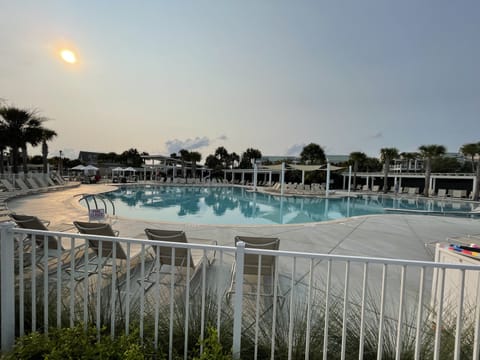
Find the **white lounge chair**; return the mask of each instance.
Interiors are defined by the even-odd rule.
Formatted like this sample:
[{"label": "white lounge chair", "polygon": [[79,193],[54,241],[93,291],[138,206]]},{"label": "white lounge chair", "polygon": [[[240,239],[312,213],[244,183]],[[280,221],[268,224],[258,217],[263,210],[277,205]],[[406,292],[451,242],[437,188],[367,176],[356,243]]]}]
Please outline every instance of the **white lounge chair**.
[{"label": "white lounge chair", "polygon": [[[253,286],[257,285],[258,274],[263,277],[263,285],[264,289],[269,288],[270,292],[260,292],[260,288],[256,290],[262,295],[273,295],[274,287],[278,285],[274,283],[276,266],[276,257],[271,255],[264,255],[262,256],[254,254],[245,254],[244,259],[244,275],[255,278],[249,283]],[[268,250],[278,250],[280,242],[279,238],[268,237],[235,236],[235,246],[241,241],[244,242],[246,248],[252,248]],[[227,298],[234,290],[234,286],[236,267],[236,262],[234,262],[232,268],[232,275],[230,287],[227,293]],[[250,292],[245,294],[255,295],[257,292]],[[269,284],[266,283],[267,280]]]}]

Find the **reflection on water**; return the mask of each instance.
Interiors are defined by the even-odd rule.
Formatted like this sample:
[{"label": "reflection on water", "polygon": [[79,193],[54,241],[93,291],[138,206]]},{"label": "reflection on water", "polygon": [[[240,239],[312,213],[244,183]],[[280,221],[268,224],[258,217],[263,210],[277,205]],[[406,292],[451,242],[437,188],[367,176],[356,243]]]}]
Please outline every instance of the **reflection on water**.
[{"label": "reflection on water", "polygon": [[243,188],[235,187],[198,187],[176,186],[130,186],[121,188],[117,191],[106,194],[115,204],[118,215],[132,218],[190,223],[209,224],[292,224],[322,221],[362,215],[383,213],[388,209],[428,212],[469,212],[479,205],[443,201],[425,200],[414,198],[394,198],[368,195],[360,196],[356,198],[336,198],[284,197],[261,193],[251,192]]}]

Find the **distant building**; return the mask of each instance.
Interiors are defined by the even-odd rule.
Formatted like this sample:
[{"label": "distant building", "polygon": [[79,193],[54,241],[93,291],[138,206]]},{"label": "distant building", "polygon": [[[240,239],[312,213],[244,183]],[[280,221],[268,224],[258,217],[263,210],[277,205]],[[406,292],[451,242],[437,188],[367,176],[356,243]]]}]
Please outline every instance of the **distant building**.
[{"label": "distant building", "polygon": [[419,172],[424,170],[424,163],[423,159],[418,158],[416,159],[394,159],[393,164],[394,165],[390,165],[390,171],[397,172]]},{"label": "distant building", "polygon": [[344,163],[349,161],[350,157],[349,155],[326,155],[327,161],[333,164],[335,164]]},{"label": "distant building", "polygon": [[[425,162],[423,158],[419,155],[417,158],[411,159],[405,159],[399,158],[393,160],[393,165],[390,165],[390,170],[394,172],[422,172],[426,169],[424,168]],[[459,153],[445,153],[442,157],[456,159],[460,164],[464,164],[466,160],[467,160],[463,154]]]},{"label": "distant building", "polygon": [[273,164],[282,162],[291,163],[296,163],[300,162],[300,157],[298,156],[262,156],[261,160],[260,158],[260,163],[271,163]]},{"label": "distant building", "polygon": [[99,155],[102,155],[103,153],[94,152],[80,151],[79,153],[78,160],[79,160],[83,163],[87,164],[96,165],[98,164],[98,159]]}]

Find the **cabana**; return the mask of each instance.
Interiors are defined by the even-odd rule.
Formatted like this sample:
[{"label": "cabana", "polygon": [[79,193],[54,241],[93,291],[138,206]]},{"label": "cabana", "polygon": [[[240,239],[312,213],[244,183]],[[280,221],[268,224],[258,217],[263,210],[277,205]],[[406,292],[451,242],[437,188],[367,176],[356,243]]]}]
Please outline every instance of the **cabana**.
[{"label": "cabana", "polygon": [[264,166],[262,167],[272,170],[281,170],[281,194],[283,197],[284,191],[284,174],[286,170],[298,170],[302,171],[302,184],[304,184],[304,175],[306,171],[317,171],[319,170],[327,172],[326,191],[326,195],[328,198],[329,190],[330,176],[330,172],[342,169],[344,168],[340,167],[334,166],[329,163],[328,162],[325,169],[325,165],[306,165],[290,164],[286,164],[283,162],[279,165],[274,165]]},{"label": "cabana", "polygon": [[123,170],[124,172],[123,168],[119,167],[117,167],[112,169],[112,178],[115,177],[123,176]]}]

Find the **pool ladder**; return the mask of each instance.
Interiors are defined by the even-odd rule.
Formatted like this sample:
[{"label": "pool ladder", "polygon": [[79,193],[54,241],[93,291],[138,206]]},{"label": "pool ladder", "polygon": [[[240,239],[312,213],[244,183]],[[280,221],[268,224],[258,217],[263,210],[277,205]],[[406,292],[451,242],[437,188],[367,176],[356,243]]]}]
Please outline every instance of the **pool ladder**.
[{"label": "pool ladder", "polygon": [[87,207],[89,219],[89,221],[97,220],[101,220],[105,218],[109,215],[114,216],[116,215],[116,211],[115,206],[111,199],[107,198],[100,194],[79,194],[74,196],[80,196],[79,203],[84,201]]}]

